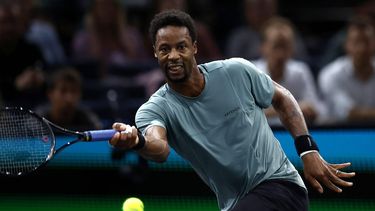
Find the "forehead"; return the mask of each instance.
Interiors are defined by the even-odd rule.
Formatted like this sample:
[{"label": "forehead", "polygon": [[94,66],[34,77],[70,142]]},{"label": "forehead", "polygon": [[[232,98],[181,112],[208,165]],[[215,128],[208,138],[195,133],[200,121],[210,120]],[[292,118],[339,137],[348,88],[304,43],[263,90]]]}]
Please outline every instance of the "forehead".
[{"label": "forehead", "polygon": [[55,82],[54,90],[66,89],[73,90],[79,90],[80,88],[79,84],[77,82],[64,80],[59,80]]},{"label": "forehead", "polygon": [[292,39],[293,37],[293,33],[292,29],[286,26],[276,26],[274,27],[270,27],[264,31],[264,36],[268,39],[278,39],[276,38],[283,39]]},{"label": "forehead", "polygon": [[161,28],[157,31],[156,36],[155,45],[157,46],[163,44],[171,44],[178,43],[184,41],[190,41],[191,43],[192,39],[191,36],[190,36],[188,28],[184,26],[167,26],[162,28]]}]

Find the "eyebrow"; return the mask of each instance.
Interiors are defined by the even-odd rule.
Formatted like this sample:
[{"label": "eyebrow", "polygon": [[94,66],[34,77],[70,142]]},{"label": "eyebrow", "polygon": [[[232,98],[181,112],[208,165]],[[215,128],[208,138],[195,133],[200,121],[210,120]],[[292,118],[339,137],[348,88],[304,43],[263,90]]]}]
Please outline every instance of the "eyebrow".
[{"label": "eyebrow", "polygon": [[[186,44],[187,42],[185,39],[183,40],[178,42],[174,44],[172,44],[172,45],[176,45],[177,47],[177,45]],[[165,46],[172,46],[170,44],[164,43],[162,43],[157,46],[159,48]]]}]

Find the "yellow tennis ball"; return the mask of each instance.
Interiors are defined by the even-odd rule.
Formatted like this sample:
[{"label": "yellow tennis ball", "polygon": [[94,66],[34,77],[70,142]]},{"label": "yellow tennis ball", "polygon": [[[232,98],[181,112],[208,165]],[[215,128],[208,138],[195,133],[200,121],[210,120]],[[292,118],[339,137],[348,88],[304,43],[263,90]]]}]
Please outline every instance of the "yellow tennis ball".
[{"label": "yellow tennis ball", "polygon": [[132,198],[128,198],[124,201],[122,209],[124,210],[122,211],[143,211],[144,209],[144,205],[142,201],[138,198],[134,197],[130,197]]}]

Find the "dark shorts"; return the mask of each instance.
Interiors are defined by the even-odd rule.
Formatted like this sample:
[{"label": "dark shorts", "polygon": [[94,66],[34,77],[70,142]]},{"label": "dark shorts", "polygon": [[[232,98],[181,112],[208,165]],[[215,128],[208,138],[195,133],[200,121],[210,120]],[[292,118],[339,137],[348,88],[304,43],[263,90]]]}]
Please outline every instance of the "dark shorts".
[{"label": "dark shorts", "polygon": [[307,211],[309,207],[309,201],[307,191],[303,188],[294,183],[288,181],[282,180],[268,180],[261,183],[241,199],[231,211]]}]

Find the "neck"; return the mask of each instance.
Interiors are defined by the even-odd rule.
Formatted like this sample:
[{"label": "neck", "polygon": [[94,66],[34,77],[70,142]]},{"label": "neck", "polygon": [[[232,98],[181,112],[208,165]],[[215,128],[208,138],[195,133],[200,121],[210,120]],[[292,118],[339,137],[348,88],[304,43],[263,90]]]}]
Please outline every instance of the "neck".
[{"label": "neck", "polygon": [[199,70],[198,66],[194,66],[194,70],[193,70],[189,79],[183,82],[177,83],[173,83],[169,82],[168,85],[174,90],[184,96],[191,97],[196,97],[200,95],[203,90],[205,86],[205,81],[203,73]]}]

